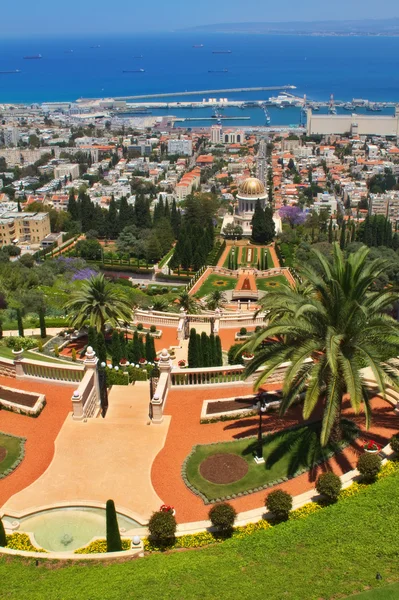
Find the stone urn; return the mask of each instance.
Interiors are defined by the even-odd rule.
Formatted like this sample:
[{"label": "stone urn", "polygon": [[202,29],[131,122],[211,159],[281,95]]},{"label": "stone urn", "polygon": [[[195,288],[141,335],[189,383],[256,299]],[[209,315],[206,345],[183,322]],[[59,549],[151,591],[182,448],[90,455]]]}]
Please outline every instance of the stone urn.
[{"label": "stone urn", "polygon": [[245,367],[247,365],[253,360],[254,356],[253,354],[249,354],[245,355],[243,353],[242,358]]},{"label": "stone urn", "polygon": [[12,354],[13,354],[15,358],[13,359],[17,360],[20,360],[22,358],[24,350],[22,349],[24,348],[19,348],[21,349],[14,349],[12,350]]}]

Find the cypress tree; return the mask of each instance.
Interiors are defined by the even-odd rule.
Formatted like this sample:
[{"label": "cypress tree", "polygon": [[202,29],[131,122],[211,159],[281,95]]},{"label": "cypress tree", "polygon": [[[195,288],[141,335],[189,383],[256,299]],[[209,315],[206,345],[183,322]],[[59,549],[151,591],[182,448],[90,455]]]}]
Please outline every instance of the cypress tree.
[{"label": "cypress tree", "polygon": [[197,367],[202,367],[204,366],[203,361],[203,355],[202,342],[201,335],[196,333],[197,358]]},{"label": "cypress tree", "polygon": [[68,205],[67,210],[71,216],[72,220],[76,221],[79,219],[79,215],[78,206],[75,197],[75,191],[73,188],[70,192],[68,201]]},{"label": "cypress tree", "polygon": [[271,207],[270,206],[266,206],[264,212],[265,227],[266,237],[265,242],[268,243],[272,241],[275,236],[275,224],[273,218],[273,211]]},{"label": "cypress tree", "polygon": [[120,342],[119,333],[115,330],[114,329],[112,336],[112,365],[115,366],[119,365],[119,363],[122,357]]},{"label": "cypress tree", "polygon": [[3,322],[1,318],[0,319],[0,340],[3,339]]},{"label": "cypress tree", "polygon": [[202,362],[201,367],[209,367],[210,365],[210,356],[209,339],[208,335],[204,332],[202,332],[201,335],[201,350]]},{"label": "cypress tree", "polygon": [[189,367],[194,368],[198,366],[198,356],[197,341],[196,330],[193,328],[191,328],[190,332],[188,348],[188,363]]},{"label": "cypress tree", "polygon": [[215,366],[217,365],[216,358],[216,343],[215,336],[212,332],[209,337],[209,366]]},{"label": "cypress tree", "polygon": [[6,547],[7,545],[7,541],[4,526],[2,521],[0,517],[0,547]]},{"label": "cypress tree", "polygon": [[91,326],[88,329],[88,345],[89,347],[90,345],[97,354],[97,332],[95,328]]},{"label": "cypress tree", "polygon": [[16,310],[17,320],[18,334],[20,337],[24,337],[24,330],[23,325],[22,314],[21,309],[17,308]]},{"label": "cypress tree", "polygon": [[145,341],[145,356],[147,361],[152,363],[153,362],[154,362],[156,356],[154,340],[152,336],[148,333],[146,336]]},{"label": "cypress tree", "polygon": [[139,336],[139,348],[140,358],[145,358],[146,355],[144,342],[143,340],[143,336]]},{"label": "cypress tree", "polygon": [[259,198],[256,202],[255,209],[252,219],[252,238],[255,242],[260,243],[265,243],[268,237],[268,233],[264,210],[263,210],[261,206]]},{"label": "cypress tree", "polygon": [[328,229],[328,240],[331,245],[333,241],[333,222],[332,217],[330,217]]},{"label": "cypress tree", "polygon": [[108,500],[106,504],[106,532],[107,548],[107,552],[117,552],[122,550],[122,544],[119,529],[115,507],[113,500]]},{"label": "cypress tree", "polygon": [[345,242],[346,238],[345,237],[346,229],[346,225],[345,221],[343,221],[341,229],[340,238],[340,246],[341,250],[344,250],[345,248]]},{"label": "cypress tree", "polygon": [[97,356],[100,363],[102,362],[106,363],[107,357],[107,353],[104,335],[101,331],[97,336]]},{"label": "cypress tree", "polygon": [[136,364],[139,362],[140,356],[140,346],[138,332],[134,331],[133,337],[132,341],[128,343],[127,349],[128,353],[128,359],[131,363]]},{"label": "cypress tree", "polygon": [[120,347],[121,351],[121,357],[125,359],[127,358],[126,341],[124,332],[121,331],[119,334]]},{"label": "cypress tree", "polygon": [[40,308],[38,312],[39,317],[39,321],[40,333],[41,338],[46,338],[46,331],[45,314],[45,310],[44,308]]},{"label": "cypress tree", "polygon": [[223,355],[221,341],[219,335],[216,335],[216,366],[223,366]]}]

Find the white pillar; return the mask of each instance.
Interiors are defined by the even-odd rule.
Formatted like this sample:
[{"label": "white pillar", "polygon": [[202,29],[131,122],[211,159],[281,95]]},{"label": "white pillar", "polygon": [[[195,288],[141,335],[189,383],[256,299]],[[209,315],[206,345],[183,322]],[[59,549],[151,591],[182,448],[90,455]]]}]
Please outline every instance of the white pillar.
[{"label": "white pillar", "polygon": [[94,382],[96,393],[96,402],[97,406],[101,406],[101,401],[99,379],[97,367],[98,359],[92,347],[88,345],[85,356],[84,365],[85,371],[91,370],[94,374]]}]

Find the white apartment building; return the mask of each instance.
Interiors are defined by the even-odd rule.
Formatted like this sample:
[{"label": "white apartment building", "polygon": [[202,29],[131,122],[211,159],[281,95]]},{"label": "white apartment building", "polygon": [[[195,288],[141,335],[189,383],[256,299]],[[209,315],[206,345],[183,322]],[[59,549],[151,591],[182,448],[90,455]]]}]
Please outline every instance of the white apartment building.
[{"label": "white apartment building", "polygon": [[169,139],[168,142],[168,154],[174,154],[190,156],[192,155],[192,139]]},{"label": "white apartment building", "polygon": [[240,130],[229,130],[222,133],[222,142],[226,144],[241,144],[245,140],[245,136],[244,131]]},{"label": "white apartment building", "polygon": [[9,128],[5,128],[3,129],[3,133],[4,145],[7,147],[17,146],[18,145],[19,137],[19,132],[17,128],[11,127]]},{"label": "white apartment building", "polygon": [[336,213],[338,204],[337,200],[334,195],[326,193],[317,193],[317,199],[314,203],[312,208],[318,213],[322,210],[327,210],[331,214]]},{"label": "white apartment building", "polygon": [[73,180],[79,178],[80,173],[79,168],[79,164],[73,164],[68,163],[64,164],[61,164],[54,168],[54,177],[57,179],[61,179],[65,177],[72,178]]},{"label": "white apartment building", "polygon": [[221,143],[222,139],[222,133],[223,133],[221,125],[214,125],[210,128],[211,138],[211,142],[215,144],[217,144]]}]

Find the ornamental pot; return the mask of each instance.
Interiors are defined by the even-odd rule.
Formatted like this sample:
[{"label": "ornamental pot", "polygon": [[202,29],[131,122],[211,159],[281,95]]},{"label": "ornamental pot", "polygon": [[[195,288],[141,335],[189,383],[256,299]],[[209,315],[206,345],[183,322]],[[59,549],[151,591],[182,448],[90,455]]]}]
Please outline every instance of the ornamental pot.
[{"label": "ornamental pot", "polygon": [[364,451],[367,453],[374,454],[378,454],[380,450],[376,449],[375,450],[371,449],[368,449],[364,448]]},{"label": "ornamental pot", "polygon": [[244,365],[245,365],[249,363],[253,360],[254,356],[246,357],[247,356],[242,356],[242,361],[243,359]]}]

